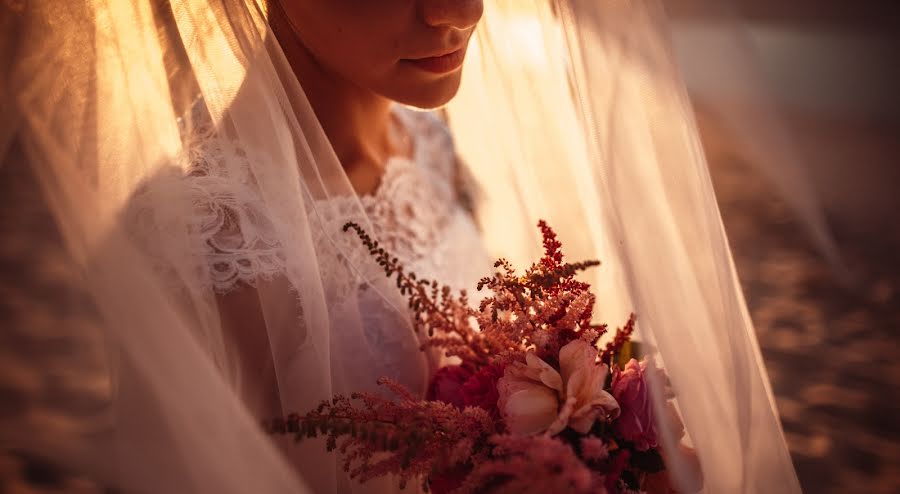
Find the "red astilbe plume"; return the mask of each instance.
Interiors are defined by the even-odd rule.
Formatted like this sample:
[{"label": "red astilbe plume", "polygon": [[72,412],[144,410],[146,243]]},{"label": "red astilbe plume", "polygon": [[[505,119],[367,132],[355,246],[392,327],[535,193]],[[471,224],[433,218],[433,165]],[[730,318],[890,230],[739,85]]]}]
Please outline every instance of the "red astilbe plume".
[{"label": "red astilbe plume", "polygon": [[446,355],[459,357],[465,364],[481,366],[494,362],[506,362],[520,357],[526,349],[533,346],[544,355],[557,355],[560,348],[575,339],[582,338],[594,345],[605,332],[607,326],[591,324],[595,297],[589,290],[590,286],[575,279],[577,273],[600,264],[598,260],[564,264],[561,246],[554,231],[542,220],[538,225],[543,235],[544,256],[520,277],[506,260],[500,259],[494,265],[497,270],[493,276],[483,278],[476,287],[479,291],[486,288],[493,293],[482,300],[477,311],[470,308],[465,291],[454,297],[450,288],[433,281],[417,278],[415,274],[406,272],[403,266],[356,224],[351,222],[344,225],[344,231],[353,230],[388,276],[396,279],[397,285],[413,312],[415,328],[429,337],[423,346],[443,349]]},{"label": "red astilbe plume", "polygon": [[517,276],[509,263],[501,259],[494,266],[501,269],[492,277],[483,278],[479,283],[478,289],[488,288],[494,294],[482,301],[477,319],[482,333],[497,338],[506,338],[513,350],[520,353],[533,345],[543,357],[557,355],[561,347],[580,337],[593,345],[606,332],[606,325],[592,325],[595,297],[589,290],[591,286],[575,279],[577,273],[598,265],[599,261],[589,261],[574,263],[563,263],[564,257],[555,233],[544,221],[538,224],[543,236],[544,256],[527,270],[524,276]]},{"label": "red astilbe plume", "polygon": [[344,231],[354,231],[389,278],[396,278],[396,284],[402,295],[407,297],[408,305],[414,316],[413,324],[416,330],[427,335],[428,339],[422,346],[423,350],[430,347],[442,348],[448,356],[456,356],[467,362],[478,365],[488,364],[492,356],[504,353],[509,347],[501,341],[486,337],[470,324],[473,312],[469,305],[466,291],[461,291],[458,296],[454,296],[449,286],[441,285],[436,281],[418,278],[414,272],[407,272],[401,263],[374,240],[357,223],[349,222],[342,227]]},{"label": "red astilbe plume", "polygon": [[410,480],[450,470],[484,456],[488,439],[497,432],[494,421],[485,410],[472,407],[461,410],[444,402],[419,400],[402,386],[388,379],[380,379],[379,384],[388,388],[395,396],[395,400],[369,393],[355,393],[349,397],[337,396],[331,400],[322,402],[317,409],[304,415],[292,414],[285,419],[277,419],[266,425],[270,433],[293,435],[296,441],[325,435],[328,451],[338,450],[344,460],[344,470],[361,482],[390,474],[397,475],[403,487]]},{"label": "red astilbe plume", "polygon": [[571,446],[564,442],[544,436],[524,436],[498,435],[490,439],[493,446],[491,457],[477,464],[455,494],[489,493],[494,494],[516,494],[524,492],[569,493],[600,494],[605,493],[605,480],[603,476],[590,469],[580,460]]},{"label": "red astilbe plume", "polygon": [[624,345],[629,342],[635,328],[636,318],[634,314],[631,314],[625,326],[617,329],[614,339],[607,344],[600,357],[600,362],[605,363],[611,366]]},{"label": "red astilbe plume", "polygon": [[[557,238],[555,231],[544,221],[540,219],[538,226],[542,233],[543,241],[543,245],[545,252],[539,264],[546,272],[551,273],[565,266],[563,262],[564,256],[561,250],[562,245]],[[554,284],[553,289],[568,289],[587,290],[590,286],[585,283],[576,281],[572,276],[573,272],[570,275],[564,276],[558,284]],[[587,263],[581,263],[587,267],[599,265],[600,261],[590,261]]]}]

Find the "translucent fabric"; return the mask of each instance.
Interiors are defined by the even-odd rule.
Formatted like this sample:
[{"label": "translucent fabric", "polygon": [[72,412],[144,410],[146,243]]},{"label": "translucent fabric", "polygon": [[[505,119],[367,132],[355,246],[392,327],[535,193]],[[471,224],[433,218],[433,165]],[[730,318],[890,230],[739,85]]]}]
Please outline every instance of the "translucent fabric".
[{"label": "translucent fabric", "polygon": [[717,2],[709,0],[692,0],[674,8],[676,17],[672,22],[673,42],[677,60],[692,96],[715,116],[729,134],[735,136],[734,151],[758,169],[791,208],[804,226],[811,241],[829,265],[834,276],[844,284],[858,282],[845,264],[828,227],[819,199],[813,191],[809,174],[815,169],[796,148],[791,130],[782,118],[783,104],[776,101],[750,28],[737,17],[734,2]]},{"label": "translucent fabric", "polygon": [[[356,221],[377,239],[389,235],[355,193],[268,24],[266,8],[250,0],[53,0],[2,6],[4,80],[0,137],[3,166],[32,173],[61,236],[66,265],[75,273],[68,282],[93,310],[90,325],[63,320],[46,336],[79,345],[66,367],[94,369],[108,402],[96,430],[55,433],[19,416],[4,423],[4,443],[46,457],[108,485],[138,492],[391,492],[397,489],[391,478],[361,486],[351,481],[319,441],[285,445],[262,434],[259,419],[310,409],[335,394],[374,389],[374,377],[388,375],[421,393],[441,356],[420,353],[403,299],[355,238],[340,231],[346,221]],[[673,61],[663,15],[656,2],[500,0],[488,3],[465,68],[462,92],[447,108],[453,137],[481,192],[476,210],[486,246],[525,268],[541,248],[535,225],[541,217],[557,229],[570,259],[599,258],[605,263],[590,279],[600,296],[598,317],[614,325],[636,311],[641,333],[669,374],[690,440],[699,453],[707,492],[795,492],[798,488],[728,249],[690,109]],[[374,306],[399,343],[386,353],[367,322]],[[691,468],[678,462],[676,433],[661,424],[675,480],[683,483]],[[49,393],[44,402],[57,401],[65,417],[65,396]],[[22,345],[20,357],[40,350]]]},{"label": "translucent fabric", "polygon": [[[518,263],[533,257],[537,246],[527,241],[531,223],[542,217],[558,230],[570,258],[600,258],[604,263],[590,280],[599,296],[599,318],[612,324],[624,322],[630,310],[637,314],[640,337],[651,345],[671,380],[689,437],[700,456],[707,492],[797,492],[799,487],[784,441],[756,340],[740,290],[687,95],[678,73],[663,10],[658,2],[499,2],[489,3],[479,40],[481,59],[468,66],[462,92],[448,108],[461,156],[470,163],[490,162],[491,167],[471,166],[486,184],[506,183],[507,187],[486,187],[490,206],[479,209],[489,242]],[[480,107],[496,108],[476,119]],[[675,447],[672,434],[666,434],[670,451]],[[687,466],[675,464],[675,473]]]}]

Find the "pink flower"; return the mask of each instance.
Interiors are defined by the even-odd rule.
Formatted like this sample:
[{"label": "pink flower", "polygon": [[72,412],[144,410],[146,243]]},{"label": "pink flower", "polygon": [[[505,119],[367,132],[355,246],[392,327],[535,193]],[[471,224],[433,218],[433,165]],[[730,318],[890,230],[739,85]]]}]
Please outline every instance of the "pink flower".
[{"label": "pink flower", "polygon": [[523,435],[542,433],[553,436],[569,427],[585,435],[599,417],[616,417],[620,408],[614,398],[602,389],[609,370],[605,365],[596,363],[598,352],[596,348],[583,340],[577,339],[562,347],[559,356],[560,370],[558,371],[541,359],[531,350],[526,355],[526,363],[516,362],[509,365],[498,383],[499,398],[498,407],[510,433]]},{"label": "pink flower", "polygon": [[473,374],[471,370],[461,366],[448,366],[439,369],[432,380],[428,390],[426,398],[430,401],[434,400],[444,402],[455,406],[460,409],[464,409],[465,405],[463,394],[463,385]]},{"label": "pink flower", "polygon": [[462,399],[465,406],[479,407],[487,411],[496,419],[500,417],[498,405],[499,395],[497,387],[498,380],[502,377],[506,365],[495,365],[485,366],[469,378],[462,386]]},{"label": "pink flower", "polygon": [[644,375],[649,365],[646,360],[639,363],[632,358],[626,365],[624,370],[615,372],[612,381],[612,394],[621,406],[621,415],[615,423],[615,430],[624,439],[634,443],[636,449],[644,451],[658,446],[658,435],[654,421],[650,391]]}]

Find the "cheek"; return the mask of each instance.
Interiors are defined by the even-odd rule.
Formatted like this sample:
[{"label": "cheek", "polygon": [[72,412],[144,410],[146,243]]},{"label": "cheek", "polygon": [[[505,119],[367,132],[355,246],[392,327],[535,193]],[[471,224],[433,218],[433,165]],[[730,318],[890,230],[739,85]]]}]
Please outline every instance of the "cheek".
[{"label": "cheek", "polygon": [[399,53],[403,43],[403,34],[408,27],[405,21],[407,13],[397,8],[377,8],[381,1],[359,0],[312,0],[298,4],[291,16],[303,42],[319,63],[356,83],[367,85],[365,81],[385,76],[401,57]]},{"label": "cheek", "polygon": [[431,108],[443,105],[456,94],[460,80],[459,72],[438,77],[400,63],[400,59],[421,56],[424,50],[432,49],[436,40],[434,34],[423,28],[416,9],[416,0],[301,0],[294,12],[296,16],[294,22],[304,44],[320,64],[344,79],[395,101],[423,108]]},{"label": "cheek", "polygon": [[401,37],[387,30],[373,30],[371,25],[355,27],[352,31],[347,31],[340,41],[343,65],[348,65],[360,75],[368,73],[370,78],[375,78],[387,76],[389,71],[394,69],[401,57],[399,54],[402,48]]},{"label": "cheek", "polygon": [[399,37],[383,31],[373,31],[371,25],[345,28],[341,36],[330,40],[326,39],[321,49],[325,59],[320,61],[350,81],[360,86],[374,88],[397,76],[398,63],[401,57],[402,43]]}]

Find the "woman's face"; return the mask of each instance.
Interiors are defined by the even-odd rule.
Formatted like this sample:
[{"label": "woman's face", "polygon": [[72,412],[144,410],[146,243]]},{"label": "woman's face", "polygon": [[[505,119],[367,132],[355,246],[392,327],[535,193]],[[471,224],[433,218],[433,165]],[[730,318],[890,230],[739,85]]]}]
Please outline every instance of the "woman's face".
[{"label": "woman's face", "polygon": [[447,103],[457,92],[461,77],[461,67],[469,39],[483,12],[482,0],[279,0],[288,19],[305,47],[323,68],[354,84],[401,103],[424,108],[433,108]]}]

